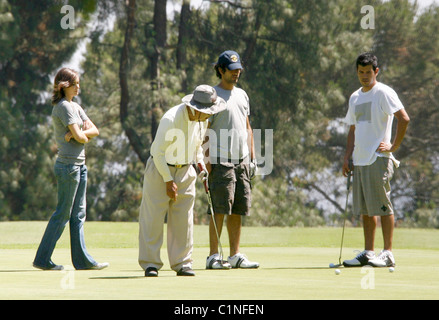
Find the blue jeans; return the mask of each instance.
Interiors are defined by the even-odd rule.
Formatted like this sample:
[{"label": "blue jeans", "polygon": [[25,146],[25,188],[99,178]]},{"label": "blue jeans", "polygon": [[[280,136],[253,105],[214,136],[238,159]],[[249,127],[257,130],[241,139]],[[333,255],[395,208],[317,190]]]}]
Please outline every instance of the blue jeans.
[{"label": "blue jeans", "polygon": [[65,227],[68,222],[70,227],[71,255],[73,264],[76,269],[89,269],[98,263],[87,253],[84,238],[83,226],[86,216],[86,198],[87,176],[87,169],[86,165],[76,165],[66,164],[56,161],[54,169],[58,185],[58,203],[55,211],[50,219],[39,247],[33,264],[46,269],[50,269],[56,265],[50,260],[56,244],[62,234]]}]

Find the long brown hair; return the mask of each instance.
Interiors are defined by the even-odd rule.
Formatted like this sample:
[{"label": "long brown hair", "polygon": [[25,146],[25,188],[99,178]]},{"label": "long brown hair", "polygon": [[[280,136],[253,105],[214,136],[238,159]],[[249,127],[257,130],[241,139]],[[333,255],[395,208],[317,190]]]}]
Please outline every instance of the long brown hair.
[{"label": "long brown hair", "polygon": [[63,68],[58,71],[58,72],[55,77],[54,82],[52,98],[52,105],[54,105],[58,103],[61,99],[65,97],[64,88],[67,88],[73,85],[78,78],[79,80],[79,76],[78,72],[72,69],[68,68]]}]

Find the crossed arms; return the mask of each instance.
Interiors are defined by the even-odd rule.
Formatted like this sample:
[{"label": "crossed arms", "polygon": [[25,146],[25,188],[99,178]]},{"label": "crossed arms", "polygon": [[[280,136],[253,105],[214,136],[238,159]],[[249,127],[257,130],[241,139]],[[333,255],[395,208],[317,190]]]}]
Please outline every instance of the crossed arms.
[{"label": "crossed arms", "polygon": [[84,123],[83,128],[83,132],[78,125],[79,124],[72,124],[68,126],[69,130],[65,135],[65,139],[68,143],[72,137],[74,139],[78,142],[83,144],[87,143],[93,138],[99,135],[99,131],[95,125],[89,120],[85,120]]}]

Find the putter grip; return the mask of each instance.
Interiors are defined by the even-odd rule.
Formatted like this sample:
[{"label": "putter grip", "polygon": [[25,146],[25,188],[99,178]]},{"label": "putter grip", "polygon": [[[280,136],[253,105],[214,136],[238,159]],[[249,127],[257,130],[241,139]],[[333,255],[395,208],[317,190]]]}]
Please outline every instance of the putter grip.
[{"label": "putter grip", "polygon": [[[208,190],[207,180],[206,178],[203,182],[206,194],[207,192],[208,194],[209,188]],[[202,163],[198,163],[197,165],[200,172],[202,172],[204,170],[201,164]]]},{"label": "putter grip", "polygon": [[352,172],[350,171],[348,172],[347,181],[347,188],[348,192],[350,190],[351,180]]},{"label": "putter grip", "polygon": [[351,184],[351,179],[353,168],[353,162],[351,158],[349,161],[349,171],[347,177],[347,189],[349,192]]}]

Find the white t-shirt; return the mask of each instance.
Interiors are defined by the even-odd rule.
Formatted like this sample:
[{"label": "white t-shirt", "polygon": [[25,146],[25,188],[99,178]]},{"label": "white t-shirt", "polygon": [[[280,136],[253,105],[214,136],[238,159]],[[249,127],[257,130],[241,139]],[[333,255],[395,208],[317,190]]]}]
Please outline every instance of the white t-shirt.
[{"label": "white t-shirt", "polygon": [[247,118],[250,113],[250,108],[249,99],[245,91],[239,88],[235,87],[231,90],[225,90],[218,86],[215,86],[218,96],[224,99],[227,104],[227,109],[214,115],[209,118],[210,128],[208,131],[209,141],[209,153],[211,163],[216,164],[216,161],[223,162],[228,162],[243,159],[249,154],[249,151],[247,139],[248,135],[247,130]]},{"label": "white t-shirt", "polygon": [[369,92],[363,92],[361,87],[351,95],[349,102],[349,108],[345,120],[348,125],[355,125],[355,144],[353,154],[353,162],[355,166],[366,166],[374,163],[378,156],[391,158],[398,168],[399,163],[391,153],[380,153],[376,151],[381,142],[391,143],[392,124],[394,117],[394,113],[404,108],[395,91],[391,88],[383,83],[377,82]]}]

